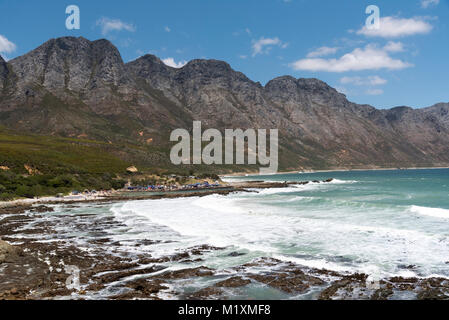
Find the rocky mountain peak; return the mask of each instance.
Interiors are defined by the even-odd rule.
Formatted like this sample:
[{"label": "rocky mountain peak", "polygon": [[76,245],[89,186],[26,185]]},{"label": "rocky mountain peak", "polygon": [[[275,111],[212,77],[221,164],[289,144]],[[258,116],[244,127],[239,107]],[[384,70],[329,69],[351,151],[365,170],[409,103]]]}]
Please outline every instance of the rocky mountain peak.
[{"label": "rocky mountain peak", "polygon": [[217,60],[194,59],[181,68],[171,68],[154,55],[145,55],[125,65],[116,46],[107,40],[90,41],[84,38],[65,37],[49,40],[38,48],[7,63],[0,57],[0,125],[41,134],[88,137],[108,141],[128,141],[162,146],[168,141],[167,136],[171,128],[190,127],[193,119],[204,121],[204,126],[218,128],[280,128],[281,152],[288,150],[288,156],[281,156],[284,166],[294,169],[300,167],[357,167],[393,165],[433,165],[446,166],[449,162],[449,104],[438,104],[429,108],[416,110],[406,107],[384,110],[365,105],[358,105],[347,100],[345,96],[321,80],[284,76],[273,79],[263,86],[251,80],[225,62]]},{"label": "rocky mountain peak", "polygon": [[162,60],[155,56],[150,54],[147,54],[139,58],[126,64],[126,68],[135,75],[141,78],[147,79],[154,77],[167,77],[176,68],[172,68],[166,65]]},{"label": "rocky mountain peak", "polygon": [[186,64],[185,66],[177,70],[177,79],[182,82],[192,80],[199,81],[202,83],[206,83],[213,82],[221,80],[230,81],[237,81],[252,82],[242,73],[236,71],[232,69],[230,65],[224,61],[216,60],[195,59]]},{"label": "rocky mountain peak", "polygon": [[313,107],[313,104],[327,105],[339,107],[349,105],[345,95],[340,93],[323,81],[313,78],[302,78],[296,79],[291,76],[281,76],[268,82],[265,87],[265,92],[275,101],[282,104],[287,102],[309,107]]},{"label": "rocky mountain peak", "polygon": [[290,92],[295,92],[297,89],[297,85],[296,80],[294,77],[290,76],[282,76],[271,80],[265,85],[265,89],[269,92],[271,93]]},{"label": "rocky mountain peak", "polygon": [[0,56],[0,90],[2,90],[4,86],[4,82],[5,82],[8,75],[8,69],[6,61]]},{"label": "rocky mountain peak", "polygon": [[315,92],[328,92],[333,91],[334,93],[338,93],[335,89],[330,86],[325,82],[321,80],[314,78],[300,78],[296,80],[297,85],[300,90]]},{"label": "rocky mountain peak", "polygon": [[123,61],[117,48],[112,43],[105,39],[94,41],[90,41],[82,37],[61,37],[63,38],[51,39],[36,49],[26,54],[11,61],[14,73],[18,76],[19,80],[18,87],[25,87],[31,84],[37,84],[42,85],[52,91],[64,89],[79,91],[99,86],[99,82],[115,85],[126,82],[124,79],[126,78]]},{"label": "rocky mountain peak", "polygon": [[233,71],[230,65],[226,62],[220,60],[210,59],[195,59],[190,61],[182,68],[185,68],[191,70],[195,70],[210,69],[214,71],[222,71],[229,72]]}]

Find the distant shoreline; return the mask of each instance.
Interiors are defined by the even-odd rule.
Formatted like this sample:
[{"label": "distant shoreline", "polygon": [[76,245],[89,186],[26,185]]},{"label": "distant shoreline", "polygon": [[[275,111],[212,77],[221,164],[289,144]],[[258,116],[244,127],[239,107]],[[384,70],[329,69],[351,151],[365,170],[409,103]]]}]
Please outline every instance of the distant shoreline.
[{"label": "distant shoreline", "polygon": [[[338,172],[345,172],[376,171],[393,171],[416,170],[428,170],[445,169],[449,169],[448,165],[443,167],[420,167],[398,168],[375,168],[353,169],[318,169],[320,170],[307,169],[302,171],[298,170],[292,171],[280,171],[275,174],[270,175],[272,176],[286,174],[311,174],[315,173]],[[220,175],[219,176],[220,178],[233,177],[258,176],[259,176],[258,171],[252,172],[238,172]],[[262,176],[271,176],[269,175],[259,175]]]},{"label": "distant shoreline", "polygon": [[110,192],[104,195],[83,195],[75,196],[71,195],[60,197],[51,196],[31,199],[19,199],[0,202],[0,207],[5,209],[13,207],[26,207],[36,205],[61,204],[92,203],[96,203],[116,201],[150,200],[154,200],[166,198],[177,198],[199,196],[204,196],[212,194],[229,194],[227,193],[238,191],[239,189],[232,186],[226,186],[224,187],[199,190],[183,191],[176,192],[170,191],[158,193],[150,192],[146,192],[146,194],[138,195],[134,192],[129,191],[119,192]]},{"label": "distant shoreline", "polygon": [[[52,196],[30,199],[19,199],[0,202],[0,209],[8,210],[9,208],[30,207],[36,205],[71,204],[84,203],[93,203],[129,201],[148,200],[170,199],[177,198],[202,197],[214,194],[227,195],[236,192],[248,192],[248,189],[255,188],[259,189],[280,188],[287,188],[295,182],[237,182],[235,183],[228,183],[222,187],[202,189],[175,191],[157,192],[141,192],[123,191],[107,192],[102,195],[69,195],[61,197],[56,197]],[[322,182],[330,182],[329,180]]]},{"label": "distant shoreline", "polygon": [[[187,191],[167,192],[159,194],[148,192],[148,194],[139,196],[125,196],[126,192],[121,193],[109,191],[101,195],[70,195],[61,197],[49,196],[31,199],[18,199],[6,201],[0,201],[0,208],[28,206],[50,204],[62,204],[85,203],[100,202],[119,201],[146,200],[168,198],[176,198],[198,196],[203,196],[213,194],[228,194],[232,192],[242,191],[246,188],[254,188],[254,185],[245,185],[243,181],[237,183],[225,181],[226,185],[220,188],[213,189],[195,190]],[[344,172],[377,171],[394,171],[417,170],[428,170],[449,169],[449,167],[411,167],[409,168],[380,168],[358,169],[338,169],[316,170],[306,170],[302,172],[298,171],[282,171],[272,175],[259,175],[265,177],[286,174],[308,174],[321,173]],[[237,172],[224,175],[219,175],[220,179],[224,179],[232,177],[247,177],[245,176],[255,177],[260,176],[255,172]],[[270,188],[270,183],[266,181],[265,186],[258,185],[257,188]],[[271,187],[284,187],[275,185]],[[134,192],[129,192],[130,195]]]}]

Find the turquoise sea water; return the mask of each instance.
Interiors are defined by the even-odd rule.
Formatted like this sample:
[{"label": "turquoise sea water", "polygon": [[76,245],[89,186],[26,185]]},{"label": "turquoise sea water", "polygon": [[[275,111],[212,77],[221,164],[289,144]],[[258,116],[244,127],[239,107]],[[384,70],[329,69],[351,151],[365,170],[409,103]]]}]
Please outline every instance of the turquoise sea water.
[{"label": "turquoise sea water", "polygon": [[152,200],[117,204],[111,209],[117,218],[124,222],[142,237],[149,236],[155,240],[176,241],[152,247],[156,254],[163,255],[196,245],[207,244],[244,252],[247,254],[237,258],[230,258],[226,255],[211,256],[204,264],[216,268],[224,268],[248,262],[257,257],[267,256],[308,266],[351,272],[365,272],[378,277],[395,275],[410,276],[449,276],[449,170],[445,169],[429,170],[410,170],[331,172],[307,174],[285,174],[266,176],[227,177],[231,181],[245,180],[296,181],[335,179],[332,183],[311,183],[307,185],[294,185],[288,188],[258,190],[248,193],[243,192],[226,196],[216,195],[194,198]]},{"label": "turquoise sea water", "polygon": [[[373,279],[394,276],[414,277],[449,276],[449,169],[436,169],[432,170],[414,170],[327,172],[308,174],[285,174],[266,176],[228,177],[230,181],[254,180],[277,181],[302,181],[336,179],[330,183],[312,183],[285,188],[259,189],[227,195],[211,195],[200,197],[121,202],[101,205],[85,204],[75,208],[61,206],[51,215],[68,214],[72,217],[87,213],[100,217],[112,217],[120,223],[120,227],[103,230],[113,242],[120,242],[122,248],[131,255],[148,254],[155,258],[170,256],[182,252],[188,252],[192,247],[206,245],[225,248],[224,250],[213,250],[201,256],[201,261],[188,265],[175,261],[167,263],[166,268],[175,269],[198,266],[206,266],[220,271],[214,279],[195,278],[179,284],[180,290],[191,291],[208,286],[220,279],[220,274],[228,276],[238,272],[235,268],[261,257],[270,257],[306,266],[351,273],[360,272],[369,274]],[[257,286],[252,285],[238,293],[232,293],[233,297],[257,299],[262,298],[311,298],[307,296],[292,297],[263,285]],[[88,228],[84,234],[72,229],[68,223],[61,226],[66,232],[66,237],[74,236],[80,247],[90,247],[89,240],[95,234]],[[142,245],[142,239],[151,241]]]},{"label": "turquoise sea water", "polygon": [[[321,263],[332,268],[347,267],[381,276],[395,274],[415,276],[449,275],[449,169],[391,170],[373,171],[327,172],[308,174],[283,174],[270,176],[238,177],[229,180],[295,181],[337,179],[331,184],[314,184],[293,188],[261,191],[256,197],[259,203],[268,211],[293,218],[290,230],[297,230],[297,236],[285,237],[285,242],[281,244],[283,255],[296,256],[311,260],[322,259]],[[251,197],[243,202],[252,203]]]}]

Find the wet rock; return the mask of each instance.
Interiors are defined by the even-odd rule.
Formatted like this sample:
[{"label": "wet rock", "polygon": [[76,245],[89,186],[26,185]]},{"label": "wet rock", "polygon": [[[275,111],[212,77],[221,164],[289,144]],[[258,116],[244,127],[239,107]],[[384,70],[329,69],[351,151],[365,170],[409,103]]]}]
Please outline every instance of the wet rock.
[{"label": "wet rock", "polygon": [[[126,284],[126,287],[134,290],[134,296],[129,293],[127,294],[128,298],[127,299],[131,297],[136,298],[151,298],[162,290],[170,289],[166,286],[165,286],[161,280],[138,279],[140,280],[133,281]],[[119,297],[115,297],[116,300]]]},{"label": "wet rock", "polygon": [[186,264],[195,263],[204,262],[204,260],[200,258],[196,259],[194,259],[182,260],[181,263]]},{"label": "wet rock", "polygon": [[161,241],[157,241],[148,239],[143,239],[145,240],[139,240],[139,241],[138,245],[142,245],[147,246],[156,244],[161,243]]},{"label": "wet rock", "polygon": [[409,270],[413,270],[417,269],[417,266],[415,265],[398,265],[398,268],[403,269]]},{"label": "wet rock", "polygon": [[190,258],[190,254],[187,252],[182,252],[184,253],[179,253],[172,256],[170,258],[171,261],[177,261],[184,260]]},{"label": "wet rock", "polygon": [[333,284],[321,292],[318,299],[321,300],[332,300],[333,296],[334,298],[336,294],[339,289],[344,287],[350,284],[351,282],[348,280],[340,280],[333,283]]},{"label": "wet rock", "polygon": [[103,275],[99,277],[100,283],[110,283],[115,282],[124,278],[136,275],[150,274],[161,270],[165,269],[164,267],[160,266],[155,266],[153,267],[145,268],[141,269],[127,270],[126,271],[114,272],[109,274]]},{"label": "wet rock", "polygon": [[8,243],[4,241],[0,240],[0,264],[1,264],[8,261],[12,256],[16,256],[18,251],[19,250]]},{"label": "wet rock", "polygon": [[241,287],[247,285],[251,283],[251,281],[247,279],[244,279],[241,277],[236,276],[238,277],[233,277],[219,282],[215,284],[215,287],[223,287],[232,288]]},{"label": "wet rock", "polygon": [[298,269],[294,272],[288,272],[284,273],[280,271],[273,274],[264,274],[250,275],[249,277],[252,279],[270,286],[287,293],[302,293],[308,290],[312,286],[319,286],[324,284],[324,281],[317,277],[312,276],[304,273]]},{"label": "wet rock", "polygon": [[205,253],[211,252],[214,251],[224,250],[225,248],[216,247],[208,245],[204,244],[206,245],[203,245],[195,247],[188,249],[192,255],[202,255]]},{"label": "wet rock", "polygon": [[54,212],[54,209],[52,207],[44,206],[46,205],[43,205],[39,206],[32,207],[28,210],[31,212],[43,213],[48,212]]},{"label": "wet rock", "polygon": [[157,277],[157,278],[164,279],[186,279],[196,277],[204,277],[213,276],[214,274],[214,270],[206,267],[197,267],[199,268],[181,269],[183,270],[170,271],[158,276]]},{"label": "wet rock", "polygon": [[420,300],[449,300],[449,295],[438,288],[427,288],[424,290],[420,291],[417,295],[417,299]]},{"label": "wet rock", "polygon": [[235,252],[231,252],[231,253],[227,255],[230,257],[236,257],[246,255],[245,253]]},{"label": "wet rock", "polygon": [[387,300],[394,292],[391,285],[388,285],[385,287],[377,289],[371,297],[372,300]]},{"label": "wet rock", "polygon": [[390,282],[395,283],[411,283],[415,284],[415,283],[419,282],[419,279],[415,278],[409,278],[397,277],[393,277],[389,279]]},{"label": "wet rock", "polygon": [[366,288],[366,286],[368,275],[364,274],[360,274],[356,273],[351,275],[345,275],[339,280],[335,281],[328,287],[321,292],[318,299],[321,300],[344,299],[356,299],[361,297],[355,297],[354,294],[355,291],[359,291],[359,289],[363,289],[363,292]]},{"label": "wet rock", "polygon": [[15,206],[10,206],[0,207],[0,215],[5,214],[22,214],[24,213],[31,208],[31,205],[13,205]]},{"label": "wet rock", "polygon": [[208,287],[200,290],[186,297],[187,299],[196,300],[212,299],[216,299],[220,297],[223,293],[223,291],[217,288],[212,287]]}]

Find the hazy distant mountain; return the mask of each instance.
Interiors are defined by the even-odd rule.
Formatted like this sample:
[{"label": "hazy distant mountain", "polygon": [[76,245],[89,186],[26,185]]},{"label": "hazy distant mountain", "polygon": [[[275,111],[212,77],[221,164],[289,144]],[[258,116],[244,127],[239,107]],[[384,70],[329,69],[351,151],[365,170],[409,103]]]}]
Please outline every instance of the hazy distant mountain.
[{"label": "hazy distant mountain", "polygon": [[[244,74],[235,71],[225,62],[213,60],[193,60],[181,69],[169,68],[158,57],[147,55],[125,64],[116,48],[107,40],[90,41],[83,38],[66,37],[50,40],[34,50],[7,63],[0,58],[0,124],[23,131],[49,135],[90,138],[115,143],[129,143],[166,149],[170,130],[181,127],[190,128],[193,120],[201,120],[204,127],[223,128],[279,128],[281,141],[281,169],[365,167],[449,166],[449,104],[441,103],[428,108],[415,110],[407,107],[379,110],[367,105],[359,105],[348,101],[344,95],[317,79],[298,79],[288,76],[273,79],[264,86],[247,78]],[[168,159],[165,155],[151,159],[153,165]]]}]

